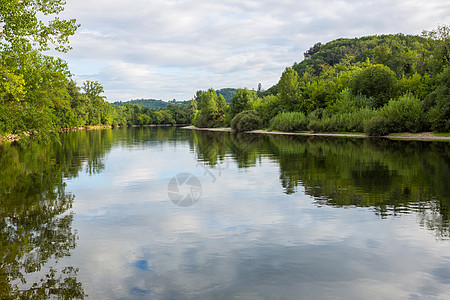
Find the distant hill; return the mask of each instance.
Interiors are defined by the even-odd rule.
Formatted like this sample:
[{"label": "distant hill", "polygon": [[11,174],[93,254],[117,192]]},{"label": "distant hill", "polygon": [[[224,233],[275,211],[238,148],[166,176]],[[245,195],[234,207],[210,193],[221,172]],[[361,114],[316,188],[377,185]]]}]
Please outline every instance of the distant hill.
[{"label": "distant hill", "polygon": [[233,98],[237,91],[237,89],[233,88],[223,88],[219,90],[216,90],[217,95],[222,95],[225,99],[227,103],[230,103],[231,99]]},{"label": "distant hill", "polygon": [[150,109],[160,110],[161,109],[166,109],[169,103],[172,104],[187,104],[190,102],[188,101],[180,101],[172,100],[168,102],[167,101],[152,99],[135,99],[137,100],[124,101],[126,102],[118,101],[117,101],[111,104],[115,105],[119,106],[126,103],[137,104],[141,105]]},{"label": "distant hill", "polygon": [[[297,62],[291,67],[301,76],[306,72],[316,76],[321,74],[324,66],[334,66],[346,59],[351,59],[352,63],[362,62],[368,59],[372,62],[386,65],[390,68],[400,77],[404,74],[409,76],[414,69],[416,61],[415,57],[424,52],[429,46],[430,41],[423,37],[410,35],[398,34],[391,34],[387,35],[380,35],[368,36],[357,38],[340,38],[329,42],[325,44],[317,43],[304,53],[304,60],[298,63]],[[278,91],[278,84],[276,84],[261,94],[266,95],[271,94],[275,95]]]},{"label": "distant hill", "polygon": [[[150,109],[158,110],[167,108],[168,104],[184,104],[188,105],[190,101],[179,101],[173,100],[167,101],[152,99],[134,99],[136,100],[122,101],[117,101],[110,104],[119,106],[126,103],[137,104],[141,105]],[[233,88],[223,88],[216,91],[217,95],[222,95],[225,99],[228,104],[232,98],[233,98],[237,91],[237,89]]]},{"label": "distant hill", "polygon": [[[303,54],[305,59],[301,63],[296,63],[292,66],[299,74],[303,74],[309,68],[317,74],[321,73],[321,66],[326,65],[333,66],[337,64],[347,57],[352,57],[352,62],[362,62],[369,58],[371,62],[385,64],[398,74],[401,72],[408,72],[408,63],[412,64],[414,60],[412,56],[415,56],[426,48],[427,39],[421,36],[398,34],[390,34],[388,35],[380,35],[368,36],[357,38],[340,38],[332,41],[325,44],[317,43]],[[410,59],[412,62],[402,62],[401,59]]]}]

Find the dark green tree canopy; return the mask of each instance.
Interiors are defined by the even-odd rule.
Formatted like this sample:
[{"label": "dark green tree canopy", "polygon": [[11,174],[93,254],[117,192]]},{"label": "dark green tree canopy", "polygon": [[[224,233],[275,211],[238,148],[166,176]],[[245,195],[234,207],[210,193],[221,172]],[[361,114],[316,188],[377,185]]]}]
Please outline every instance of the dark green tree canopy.
[{"label": "dark green tree canopy", "polygon": [[385,104],[389,101],[393,94],[394,89],[394,85],[396,81],[396,77],[394,72],[388,67],[383,65],[373,65],[356,73],[350,82],[350,87],[354,95],[362,94],[367,97],[373,97],[375,100],[375,107],[380,107]]}]

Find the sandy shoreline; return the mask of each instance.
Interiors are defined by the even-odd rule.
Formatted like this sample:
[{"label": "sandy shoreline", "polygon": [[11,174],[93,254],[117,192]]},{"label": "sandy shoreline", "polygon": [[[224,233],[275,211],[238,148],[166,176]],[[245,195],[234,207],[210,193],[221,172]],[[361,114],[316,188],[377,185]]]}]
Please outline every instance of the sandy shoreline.
[{"label": "sandy shoreline", "polygon": [[[288,135],[314,136],[323,136],[340,137],[363,138],[369,138],[371,137],[363,134],[358,134],[330,133],[309,133],[301,132],[303,133],[295,132],[281,132],[277,131],[257,130],[253,130],[246,133],[263,134]],[[384,138],[392,139],[413,140],[421,140],[444,141],[450,141],[450,136],[437,136],[430,132],[424,132],[422,133],[407,133],[395,134],[381,137]],[[230,128],[197,128],[191,125],[192,126],[180,127],[185,129],[198,130],[209,131],[230,132],[234,131]]]}]

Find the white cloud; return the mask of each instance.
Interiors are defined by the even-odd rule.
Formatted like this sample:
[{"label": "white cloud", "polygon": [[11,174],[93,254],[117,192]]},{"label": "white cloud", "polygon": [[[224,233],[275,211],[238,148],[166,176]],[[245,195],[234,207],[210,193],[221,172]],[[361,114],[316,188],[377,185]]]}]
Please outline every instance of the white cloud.
[{"label": "white cloud", "polygon": [[419,34],[422,30],[435,28],[438,24],[450,24],[450,5],[439,0],[363,1],[342,0],[338,1],[304,1],[282,0],[248,1],[227,0],[221,1],[191,0],[154,0],[150,1],[136,0],[125,1],[109,0],[79,0],[68,2],[63,17],[75,17],[82,26],[71,41],[74,50],[64,56],[77,80],[91,79],[100,81],[105,87],[105,93],[110,101],[144,97],[169,100],[173,98],[188,100],[199,89],[230,87],[241,87],[256,88],[260,81],[265,89],[276,83],[285,67],[303,59],[302,53],[318,41],[324,43],[339,37],[350,37],[389,33]]}]

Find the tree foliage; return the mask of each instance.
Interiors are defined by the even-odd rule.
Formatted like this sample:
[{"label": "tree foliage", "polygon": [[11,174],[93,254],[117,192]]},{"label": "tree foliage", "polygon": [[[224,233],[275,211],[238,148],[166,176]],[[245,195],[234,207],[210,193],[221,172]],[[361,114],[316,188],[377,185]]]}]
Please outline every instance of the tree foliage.
[{"label": "tree foliage", "polygon": [[222,95],[217,96],[217,92],[211,88],[206,91],[197,91],[195,101],[197,101],[198,109],[200,111],[197,119],[195,125],[199,127],[219,127],[224,125],[225,121],[225,114],[227,107],[226,101]]},{"label": "tree foliage", "polygon": [[236,131],[240,132],[244,132],[259,129],[263,124],[263,122],[261,118],[256,111],[252,110],[248,110],[238,113],[231,121],[231,128]]},{"label": "tree foliage", "polygon": [[234,97],[231,99],[229,107],[229,114],[231,119],[233,118],[239,113],[246,110],[250,110],[252,107],[253,102],[257,100],[257,95],[255,91],[251,91],[245,88],[243,89],[238,89]]},{"label": "tree foliage", "polygon": [[277,96],[285,109],[289,111],[292,111],[296,109],[300,102],[299,91],[299,80],[297,72],[292,68],[286,68],[281,77],[278,85],[279,87]]},{"label": "tree foliage", "polygon": [[384,65],[376,64],[378,65],[372,65],[359,71],[355,74],[350,82],[350,88],[353,94],[356,95],[361,94],[367,97],[375,98],[374,107],[380,107],[389,101],[393,95],[396,80],[395,73],[390,68]]}]

